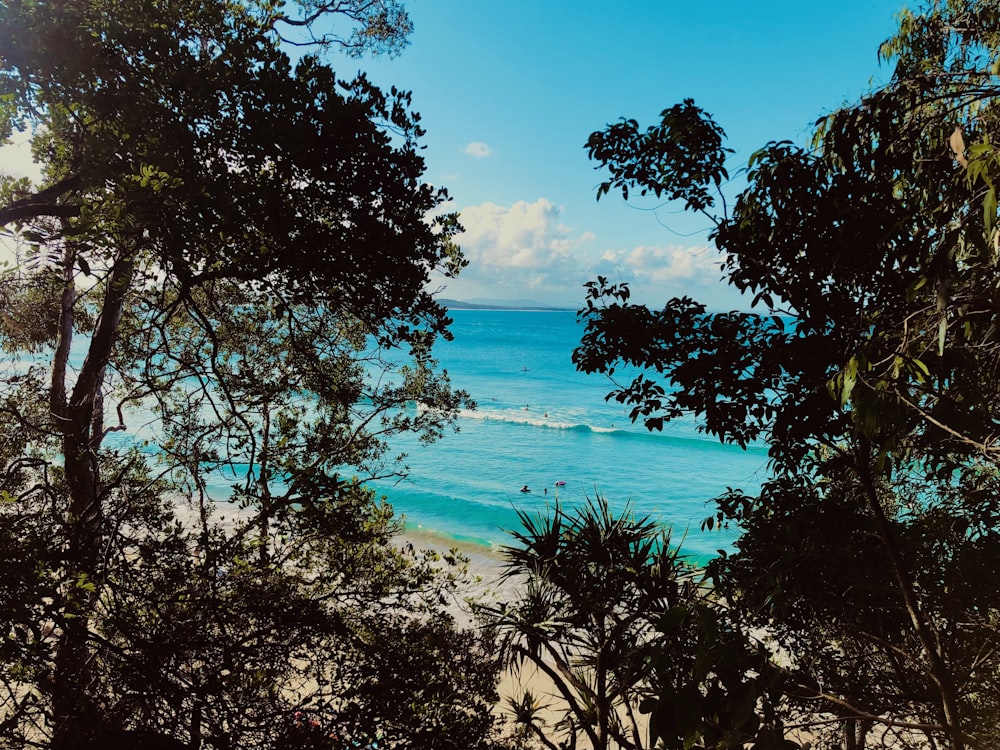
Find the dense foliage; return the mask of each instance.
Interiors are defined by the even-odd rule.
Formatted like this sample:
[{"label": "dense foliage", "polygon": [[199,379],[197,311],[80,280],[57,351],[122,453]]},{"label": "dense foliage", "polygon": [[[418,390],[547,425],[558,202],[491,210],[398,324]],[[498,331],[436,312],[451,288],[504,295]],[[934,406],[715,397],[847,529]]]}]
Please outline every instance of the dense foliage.
[{"label": "dense foliage", "polygon": [[784,675],[768,663],[766,650],[750,644],[713,591],[701,584],[699,575],[670,543],[670,534],[649,518],[636,517],[628,506],[617,514],[603,496],[571,511],[558,505],[545,514],[520,513],[523,529],[513,532],[514,544],[504,549],[507,576],[518,588],[503,602],[482,612],[499,633],[504,663],[515,669],[539,672],[541,686],[508,697],[508,708],[515,721],[547,749],[574,748],[578,743],[596,750],[639,750],[655,747],[682,750],[720,746],[742,747],[750,741],[762,750],[782,747],[783,724],[776,710]]},{"label": "dense foliage", "polygon": [[881,50],[895,65],[891,83],[822,119],[809,148],[771,142],[750,158],[746,184],[728,213],[721,198],[728,172],[720,127],[691,101],[664,111],[661,122],[644,131],[627,119],[591,136],[587,150],[610,174],[598,194],[618,189],[675,199],[711,218],[726,280],[766,313],[711,313],[691,298],[670,299],[660,311],[629,303],[629,287],[595,280],[581,316],[588,326],[574,361],[585,371],[613,372],[621,363],[638,366],[643,374],[611,393],[652,429],[683,414],[695,414],[704,430],[736,445],[766,441],[775,477],[755,498],[732,492],[719,500],[717,523],[737,523],[743,531],[736,555],[718,561],[711,572],[749,628],[765,629],[794,656],[789,666],[799,687],[789,691],[788,710],[816,728],[838,725],[848,748],[891,742],[954,748],[995,746],[999,732],[996,674],[1000,598],[992,582],[998,567],[997,454],[1000,429],[998,236],[996,191],[1000,88],[1000,14],[991,3],[956,0],[901,14],[900,30]]},{"label": "dense foliage", "polygon": [[326,48],[395,53],[405,44],[410,20],[397,2],[273,3],[268,0],[140,2],[3,0],[0,4],[0,136],[29,129],[43,181],[0,180],[0,218],[16,260],[0,279],[2,370],[0,385],[0,742],[5,747],[262,747],[486,747],[492,740],[495,666],[488,633],[461,631],[442,608],[443,593],[461,571],[460,561],[404,558],[394,551],[392,511],[363,486],[365,479],[404,471],[387,442],[401,430],[436,439],[467,400],[435,367],[430,348],[450,323],[426,286],[432,269],[455,273],[464,263],[453,241],[457,217],[441,210],[447,194],[423,182],[419,119],[403,91],[380,92],[362,76],[342,81],[319,55]]}]

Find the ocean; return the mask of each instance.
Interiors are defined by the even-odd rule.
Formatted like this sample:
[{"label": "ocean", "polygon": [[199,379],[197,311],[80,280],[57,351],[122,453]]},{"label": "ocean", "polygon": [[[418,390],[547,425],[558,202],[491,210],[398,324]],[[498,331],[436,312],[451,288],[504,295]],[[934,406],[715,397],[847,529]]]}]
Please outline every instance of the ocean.
[{"label": "ocean", "polygon": [[456,546],[487,552],[511,541],[509,531],[518,527],[517,510],[544,511],[556,502],[570,508],[598,495],[606,497],[616,511],[627,508],[672,528],[672,539],[693,562],[701,562],[732,546],[734,530],[701,531],[702,520],[715,514],[713,499],[730,487],[754,493],[768,474],[766,448],[754,445],[744,451],[697,432],[694,421],[678,420],[653,433],[629,421],[626,407],[604,398],[613,386],[606,376],[577,373],[570,357],[583,332],[573,311],[452,310],[454,341],[437,343],[434,352],[456,388],[467,390],[479,408],[461,413],[457,431],[428,446],[404,439],[394,441],[393,448],[407,452],[408,478],[374,485],[405,520],[407,532],[434,538],[440,546]]},{"label": "ocean", "polygon": [[[403,519],[406,533],[420,543],[440,549],[455,546],[473,557],[495,559],[498,548],[512,541],[509,532],[519,527],[518,509],[545,512],[557,501],[565,507],[577,506],[598,495],[608,498],[613,510],[622,512],[627,507],[672,529],[672,540],[694,564],[702,563],[731,546],[736,536],[732,529],[701,530],[702,521],[716,512],[713,499],[731,487],[755,494],[767,475],[767,455],[764,446],[751,446],[745,451],[698,432],[693,420],[678,420],[653,433],[628,420],[627,407],[604,399],[613,386],[606,376],[578,373],[570,358],[583,333],[574,311],[452,310],[454,341],[439,341],[433,351],[455,387],[468,391],[478,406],[459,415],[457,432],[448,432],[438,441],[426,446],[411,436],[397,436],[390,441],[390,453],[406,452],[407,478],[370,483]],[[232,510],[226,501],[235,478],[230,472],[209,477],[208,490],[224,515]],[[133,444],[144,436],[139,431],[109,434],[106,445]],[[147,426],[157,423],[150,414]]]}]

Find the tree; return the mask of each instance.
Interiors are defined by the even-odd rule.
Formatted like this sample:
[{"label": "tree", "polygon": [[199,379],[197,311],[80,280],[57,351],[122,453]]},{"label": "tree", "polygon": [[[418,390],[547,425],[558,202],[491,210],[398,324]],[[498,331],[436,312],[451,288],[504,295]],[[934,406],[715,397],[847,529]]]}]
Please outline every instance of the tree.
[{"label": "tree", "polygon": [[[748,566],[738,580],[746,587],[767,560],[785,574],[795,562],[761,535],[782,530],[781,544],[791,544],[787,530],[818,522],[821,501],[841,520],[853,519],[853,535],[877,539],[893,584],[881,596],[898,606],[917,652],[904,648],[935,696],[926,712],[908,704],[885,706],[884,713],[854,703],[845,696],[826,696],[826,706],[838,714],[893,727],[907,723],[954,748],[984,744],[996,728],[976,720],[987,682],[978,654],[992,653],[998,600],[990,595],[959,603],[939,587],[956,566],[965,579],[976,580],[991,571],[982,553],[997,540],[995,502],[998,411],[995,194],[996,66],[1000,20],[992,5],[953,1],[901,16],[900,30],[881,50],[897,64],[890,84],[820,120],[812,148],[772,142],[753,155],[731,213],[716,208],[728,175],[722,129],[690,100],[664,111],[660,124],[643,131],[628,119],[590,136],[588,153],[611,173],[598,193],[639,191],[676,201],[711,218],[727,281],[772,314],[734,313],[712,315],[690,298],[670,299],[660,312],[629,303],[629,288],[600,279],[589,286],[583,343],[574,356],[580,370],[609,372],[624,362],[644,371],[612,394],[654,430],[683,413],[694,413],[705,431],[737,444],[766,440],[778,483],[756,498],[723,498],[721,518],[744,526],[739,555],[718,565]],[[871,602],[854,613],[852,628],[877,613]],[[816,564],[821,540],[811,533],[798,542],[814,545],[808,560]],[[795,589],[771,595],[801,596],[801,579]],[[839,644],[847,633],[837,629],[829,638]]]},{"label": "tree", "polygon": [[722,603],[701,585],[699,574],[685,563],[678,549],[671,546],[669,532],[648,518],[636,517],[628,508],[616,515],[605,498],[599,498],[571,511],[558,506],[544,516],[519,512],[523,529],[513,533],[515,544],[503,550],[507,561],[506,576],[518,584],[516,596],[494,608],[482,610],[499,632],[505,662],[515,669],[528,663],[553,682],[560,720],[549,732],[540,718],[540,697],[529,690],[508,699],[514,718],[546,748],[575,747],[580,739],[595,748],[672,748],[743,747],[751,741],[761,748],[778,748],[781,729],[773,701],[782,677],[745,633],[733,628]]},{"label": "tree", "polygon": [[[763,629],[783,653],[794,655],[789,665],[788,702],[793,723],[812,723],[811,734],[818,737],[838,727],[848,748],[919,746],[921,734],[930,747],[942,733],[940,697],[924,661],[875,519],[867,509],[865,495],[850,473],[829,472],[818,480],[809,472],[767,481],[756,499],[734,492],[722,498],[724,516],[741,525],[736,554],[711,564],[718,589],[744,627]],[[997,558],[997,534],[970,523],[959,510],[957,492],[898,476],[891,485],[880,483],[879,493],[885,506],[893,509],[891,526],[920,593],[921,605],[943,635],[940,646],[945,660],[955,671],[963,715],[975,718],[976,742],[989,747],[996,725],[996,692],[991,675],[995,669],[996,620],[991,613],[996,605],[996,590],[991,581]],[[923,507],[930,491],[935,506]]]},{"label": "tree", "polygon": [[[15,266],[0,281],[4,310],[0,338],[8,362],[2,380],[2,546],[10,574],[0,590],[4,639],[1,734],[11,746],[87,747],[142,739],[167,746],[274,747],[286,742],[293,711],[318,711],[327,727],[340,727],[352,712],[344,675],[383,645],[369,634],[388,627],[399,636],[398,651],[460,647],[469,655],[467,677],[425,662],[419,675],[453,685],[432,698],[403,690],[351,723],[352,738],[371,737],[380,714],[428,701],[438,708],[413,714],[417,727],[453,728],[466,747],[489,741],[490,659],[433,604],[448,581],[393,554],[391,511],[362,486],[365,478],[404,470],[387,458],[388,438],[406,429],[432,440],[451,424],[467,395],[452,390],[430,354],[450,322],[426,285],[432,268],[456,273],[464,262],[452,239],[459,228],[455,215],[439,211],[448,195],[422,182],[421,129],[406,92],[377,90],[363,75],[344,82],[317,55],[326,46],[394,53],[404,45],[410,23],[399,3],[134,2],[9,0],[0,5],[0,135],[30,127],[43,182],[0,181],[0,221],[17,247]],[[419,744],[423,729],[398,723],[380,742],[401,747]],[[221,514],[213,500],[227,482],[233,506]]]}]

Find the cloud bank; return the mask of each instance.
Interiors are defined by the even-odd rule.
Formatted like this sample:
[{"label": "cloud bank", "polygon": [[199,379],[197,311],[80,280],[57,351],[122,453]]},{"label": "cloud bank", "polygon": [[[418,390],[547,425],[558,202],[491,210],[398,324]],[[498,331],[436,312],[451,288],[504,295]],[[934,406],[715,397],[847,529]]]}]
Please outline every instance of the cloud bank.
[{"label": "cloud bank", "polygon": [[710,246],[690,247],[670,245],[659,247],[639,246],[631,250],[605,250],[602,254],[602,268],[606,271],[614,271],[643,282],[656,285],[670,285],[676,282],[689,281],[699,285],[717,282],[721,275],[722,257]]},{"label": "cloud bank", "polygon": [[539,198],[532,202],[518,201],[508,207],[488,202],[462,209],[459,214],[465,231],[456,238],[469,262],[457,280],[438,280],[446,287],[443,296],[464,299],[507,299],[530,298],[547,304],[577,306],[584,300],[583,284],[602,274],[613,281],[627,281],[632,287],[633,299],[659,305],[672,296],[690,294],[711,305],[719,289],[721,256],[711,247],[653,246],[642,245],[629,249],[600,247],[594,232],[570,226],[564,221],[562,208],[546,198]]}]

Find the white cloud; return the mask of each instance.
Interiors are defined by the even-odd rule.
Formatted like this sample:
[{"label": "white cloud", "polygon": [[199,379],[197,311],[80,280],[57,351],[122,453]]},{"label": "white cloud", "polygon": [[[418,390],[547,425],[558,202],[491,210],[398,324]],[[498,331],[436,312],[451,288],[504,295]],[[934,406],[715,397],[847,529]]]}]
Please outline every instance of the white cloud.
[{"label": "white cloud", "polygon": [[488,202],[461,210],[461,220],[465,230],[457,239],[471,262],[486,270],[514,270],[551,271],[565,264],[579,245],[592,239],[591,233],[575,235],[572,229],[559,221],[560,208],[543,197],[533,202],[519,201],[508,207]]},{"label": "white cloud", "polygon": [[713,307],[723,309],[738,305],[738,295],[727,293],[720,281],[722,256],[711,246],[696,247],[641,245],[628,249],[599,249],[594,233],[567,225],[562,208],[544,197],[531,202],[518,201],[508,207],[488,202],[462,209],[459,214],[465,231],[456,237],[469,263],[457,279],[435,278],[436,288],[443,289],[442,296],[457,298],[530,299],[547,304],[580,306],[584,298],[583,285],[601,275],[614,282],[623,281],[630,284],[634,300],[660,306],[669,297],[689,294]]},{"label": "white cloud", "polygon": [[721,267],[726,257],[711,246],[686,247],[677,245],[661,246],[640,245],[630,249],[605,249],[591,268],[591,276],[603,275],[613,282],[625,281],[629,284],[633,301],[658,306],[674,296],[691,296],[713,310],[732,309],[749,309],[749,300],[743,298],[737,290],[725,284]]},{"label": "white cloud", "polygon": [[465,146],[464,153],[475,158],[485,158],[492,155],[493,151],[485,142],[471,142]]},{"label": "white cloud", "polygon": [[488,202],[462,209],[459,214],[465,231],[455,238],[469,262],[456,280],[434,279],[445,289],[444,296],[466,299],[481,297],[514,299],[529,296],[543,303],[566,304],[581,297],[580,286],[588,275],[586,252],[595,237],[589,232],[578,232],[561,221],[562,208],[542,197],[532,202],[518,201],[509,207]]},{"label": "white cloud", "polygon": [[687,247],[672,245],[664,247],[639,246],[631,250],[605,250],[602,255],[604,269],[612,268],[621,276],[656,285],[670,285],[682,281],[690,281],[700,284],[717,282],[721,276],[720,265],[723,259],[712,247]]}]

